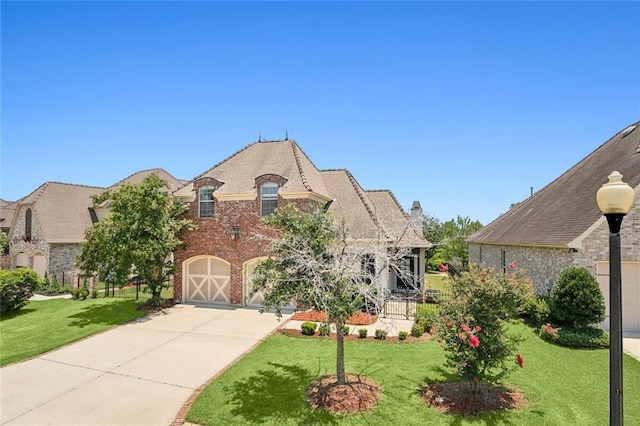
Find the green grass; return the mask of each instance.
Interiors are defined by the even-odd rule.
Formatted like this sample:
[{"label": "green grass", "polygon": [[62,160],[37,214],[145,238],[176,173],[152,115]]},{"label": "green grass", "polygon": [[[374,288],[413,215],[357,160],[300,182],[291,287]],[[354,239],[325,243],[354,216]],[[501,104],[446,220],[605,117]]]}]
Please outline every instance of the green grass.
[{"label": "green grass", "polygon": [[[134,285],[120,287],[116,285],[114,290],[110,285],[109,290],[109,297],[122,298],[136,298],[136,289]],[[147,300],[151,298],[151,293],[144,284],[142,285],[138,293],[139,300]],[[167,288],[163,288],[161,292],[161,298],[166,299],[173,299],[174,295],[173,289],[173,285],[169,285]],[[98,292],[98,297],[104,297],[105,289],[106,287],[105,282],[101,281],[96,284],[96,289]]]},{"label": "green grass", "polygon": [[433,288],[442,291],[449,291],[448,278],[446,275],[434,274],[425,274],[425,288]]},{"label": "green grass", "polygon": [[137,311],[139,303],[134,300],[118,299],[104,299],[100,298],[81,301],[75,301],[68,299],[53,299],[41,301],[31,301],[19,311],[13,314],[3,316],[0,322],[0,365],[4,365],[29,358],[83,338],[117,325],[125,323],[145,315],[144,311]]},{"label": "green grass", "polygon": [[[188,421],[204,425],[263,425],[335,424],[358,425],[397,424],[402,425],[481,425],[492,424],[527,425],[561,425],[565,424],[600,425],[608,423],[608,350],[581,350],[562,348],[541,340],[532,330],[521,324],[512,326],[524,339],[519,348],[524,358],[524,368],[515,370],[506,384],[522,391],[528,400],[528,406],[520,411],[486,413],[477,417],[466,417],[442,414],[428,407],[417,394],[417,389],[426,382],[440,381],[451,378],[449,369],[444,368],[445,354],[437,342],[407,343],[364,341],[346,341],[346,371],[371,377],[383,386],[383,395],[378,407],[368,413],[351,416],[341,416],[312,411],[306,406],[305,389],[315,377],[335,372],[335,341],[297,338],[275,334],[208,385],[195,401],[187,417]],[[626,424],[640,424],[640,363],[625,354],[624,365],[624,404]]]}]

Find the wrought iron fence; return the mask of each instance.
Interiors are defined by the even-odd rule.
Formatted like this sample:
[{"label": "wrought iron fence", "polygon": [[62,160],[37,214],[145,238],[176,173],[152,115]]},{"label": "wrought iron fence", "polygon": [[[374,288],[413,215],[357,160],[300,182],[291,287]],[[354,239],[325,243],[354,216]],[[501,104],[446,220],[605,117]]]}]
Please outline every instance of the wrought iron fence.
[{"label": "wrought iron fence", "polygon": [[[151,298],[151,293],[146,283],[136,282],[132,282],[124,284],[120,284],[110,280],[107,280],[96,283],[95,289],[99,297],[124,298],[129,298],[138,300]],[[173,298],[173,286],[171,282],[168,282],[168,287],[163,288],[160,296],[164,299],[168,299]]]},{"label": "wrought iron fence", "polygon": [[433,309],[434,312],[437,312],[439,303],[446,300],[450,297],[452,293],[434,289],[427,289],[423,292],[416,291],[410,292],[403,291],[391,292],[387,292],[384,296],[384,300],[382,306],[381,315],[383,318],[398,319],[414,319],[418,305],[426,305]]}]

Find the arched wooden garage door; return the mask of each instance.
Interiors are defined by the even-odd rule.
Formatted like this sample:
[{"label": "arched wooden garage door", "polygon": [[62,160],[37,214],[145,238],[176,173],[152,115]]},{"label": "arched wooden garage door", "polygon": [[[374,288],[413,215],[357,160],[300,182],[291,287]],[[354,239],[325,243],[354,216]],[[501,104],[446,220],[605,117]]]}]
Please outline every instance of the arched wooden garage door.
[{"label": "arched wooden garage door", "polygon": [[261,292],[259,292],[251,296],[252,286],[252,276],[256,266],[260,260],[266,259],[266,257],[262,257],[258,258],[252,259],[243,264],[243,292],[244,290],[243,298],[245,306],[252,307],[261,307],[263,302],[263,296]]},{"label": "arched wooden garage door", "polygon": [[[622,271],[622,309],[623,323],[622,327],[624,332],[636,333],[640,333],[640,262],[622,262],[621,273]],[[603,327],[609,329],[609,262],[598,262],[597,267],[597,277],[605,299],[606,309],[606,318],[603,323]]]},{"label": "arched wooden garage door", "polygon": [[46,269],[46,257],[41,254],[37,254],[32,257],[32,267],[34,271],[38,274],[40,278],[44,278],[44,276]]},{"label": "arched wooden garage door", "polygon": [[187,303],[217,303],[230,304],[231,285],[230,284],[230,264],[222,259],[212,256],[199,256],[187,260],[183,264],[183,291],[185,292],[184,299]]},{"label": "arched wooden garage door", "polygon": [[[251,297],[252,285],[252,277],[255,269],[259,261],[266,259],[268,257],[258,257],[260,258],[255,258],[248,261],[243,264],[243,295],[244,305],[248,307],[261,308],[263,305],[264,298],[262,292],[258,292]],[[295,309],[296,305],[294,301],[293,301],[282,307],[285,309]]]}]

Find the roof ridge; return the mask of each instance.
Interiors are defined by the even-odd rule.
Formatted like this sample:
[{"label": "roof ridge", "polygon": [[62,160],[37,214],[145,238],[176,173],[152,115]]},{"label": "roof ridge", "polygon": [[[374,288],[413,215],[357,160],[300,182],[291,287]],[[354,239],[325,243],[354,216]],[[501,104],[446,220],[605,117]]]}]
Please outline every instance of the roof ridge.
[{"label": "roof ridge", "polygon": [[296,165],[300,174],[302,182],[304,186],[308,191],[313,191],[309,184],[306,176],[302,167],[302,166],[298,151],[301,150],[295,141],[291,140],[293,141],[288,141],[292,149],[295,161],[296,161]]},{"label": "roof ridge", "polygon": [[382,226],[369,202],[365,196],[366,191],[362,188],[353,175],[345,168],[344,171],[356,191],[356,192],[363,203],[372,220],[377,227],[384,232],[386,238],[388,236],[386,230]]},{"label": "roof ridge", "polygon": [[203,172],[187,182],[180,188],[178,190],[183,188],[189,184],[189,183],[193,182],[201,177],[205,175],[217,167],[228,161],[234,157],[245,151],[250,147],[256,144],[261,143],[260,141],[256,141],[248,144],[239,150],[228,156]]}]

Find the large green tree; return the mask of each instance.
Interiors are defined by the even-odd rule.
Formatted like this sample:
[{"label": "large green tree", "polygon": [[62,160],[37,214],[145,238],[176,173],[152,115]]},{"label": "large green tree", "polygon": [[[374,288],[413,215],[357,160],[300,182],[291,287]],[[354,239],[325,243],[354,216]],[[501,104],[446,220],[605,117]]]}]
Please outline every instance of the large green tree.
[{"label": "large green tree", "polygon": [[375,305],[380,302],[381,278],[388,265],[394,266],[398,260],[409,253],[408,248],[396,247],[390,251],[388,241],[360,242],[349,241],[348,232],[343,223],[337,223],[330,214],[319,209],[306,213],[289,204],[265,218],[265,224],[280,231],[271,243],[270,256],[256,266],[253,278],[254,292],[263,291],[265,309],[273,309],[281,316],[281,308],[292,300],[298,300],[326,313],[328,323],[335,326],[337,347],[336,375],[338,384],[345,384],[344,341],[343,328],[348,318],[367,304]]},{"label": "large green tree", "polygon": [[441,223],[435,218],[426,215],[423,221],[423,233],[432,246],[427,253],[429,265],[433,269],[439,262],[450,262],[458,265],[467,270],[469,258],[466,238],[482,228],[482,224],[478,221],[473,221],[468,217],[463,217],[459,215],[454,219]]},{"label": "large green tree", "polygon": [[171,253],[182,244],[180,237],[182,230],[194,228],[191,221],[185,217],[188,207],[172,197],[165,182],[152,173],[139,184],[123,184],[94,198],[94,207],[107,202],[109,212],[104,218],[86,231],[83,246],[76,260],[78,267],[88,275],[96,274],[103,278],[110,277],[120,284],[135,277],[146,283],[152,295],[152,303],[158,305],[161,300],[160,295],[174,266],[170,260]]}]

